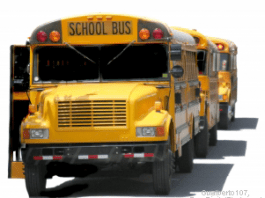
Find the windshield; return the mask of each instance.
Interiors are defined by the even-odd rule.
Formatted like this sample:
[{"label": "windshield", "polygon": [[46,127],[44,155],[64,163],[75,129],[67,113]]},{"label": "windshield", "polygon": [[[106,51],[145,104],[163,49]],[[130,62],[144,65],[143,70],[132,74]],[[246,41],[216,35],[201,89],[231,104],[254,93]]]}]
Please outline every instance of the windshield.
[{"label": "windshield", "polygon": [[197,61],[199,72],[199,74],[206,74],[206,55],[207,55],[206,51],[200,50],[198,50],[197,53]]},{"label": "windshield", "polygon": [[220,56],[220,64],[219,71],[229,71],[229,54],[223,53],[221,53]]},{"label": "windshield", "polygon": [[144,80],[158,80],[160,81],[169,80],[168,65],[167,46],[160,44],[146,44],[144,45],[133,45],[128,47],[121,55],[111,62],[110,61],[122,51],[127,45],[115,45],[93,46],[76,46],[74,48],[95,62],[94,63],[85,58],[69,47],[51,47],[49,46],[36,48],[34,52],[34,60],[33,83],[52,83],[65,82],[106,81],[122,81],[137,80],[135,81]]}]

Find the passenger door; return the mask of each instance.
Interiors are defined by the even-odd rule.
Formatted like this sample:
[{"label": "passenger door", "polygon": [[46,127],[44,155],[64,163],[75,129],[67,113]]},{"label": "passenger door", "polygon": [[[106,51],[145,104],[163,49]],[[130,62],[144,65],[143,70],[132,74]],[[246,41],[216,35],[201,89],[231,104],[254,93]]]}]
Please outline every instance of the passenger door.
[{"label": "passenger door", "polygon": [[9,157],[8,174],[8,178],[13,177],[15,169],[14,167],[12,171],[13,164],[12,163],[16,161],[21,161],[20,152],[20,147],[21,147],[19,138],[19,127],[23,118],[28,114],[29,99],[27,95],[27,91],[29,88],[29,73],[27,69],[29,62],[30,53],[29,51],[29,47],[25,45],[12,45],[10,49],[10,56],[11,54],[10,61],[11,59],[10,66],[10,111],[9,142]]}]

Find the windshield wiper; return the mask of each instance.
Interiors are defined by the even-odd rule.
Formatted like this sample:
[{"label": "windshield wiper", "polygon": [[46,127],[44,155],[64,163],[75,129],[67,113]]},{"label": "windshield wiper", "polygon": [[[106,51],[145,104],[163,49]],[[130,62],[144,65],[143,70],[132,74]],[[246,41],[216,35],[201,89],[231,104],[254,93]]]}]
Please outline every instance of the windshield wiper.
[{"label": "windshield wiper", "polygon": [[63,43],[65,44],[70,48],[72,49],[79,54],[91,62],[95,64],[97,64],[95,62],[82,53],[66,42]]},{"label": "windshield wiper", "polygon": [[136,41],[134,40],[126,46],[120,53],[111,60],[109,61],[107,65],[108,65],[117,58],[130,46]]}]

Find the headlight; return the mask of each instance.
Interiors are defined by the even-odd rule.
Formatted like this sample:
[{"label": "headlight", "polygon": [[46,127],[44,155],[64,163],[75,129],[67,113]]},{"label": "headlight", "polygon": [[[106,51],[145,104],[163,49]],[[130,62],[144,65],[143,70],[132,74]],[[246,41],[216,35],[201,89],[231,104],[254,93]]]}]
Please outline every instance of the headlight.
[{"label": "headlight", "polygon": [[49,129],[30,129],[30,139],[48,139],[49,137]]},{"label": "headlight", "polygon": [[149,137],[164,136],[164,127],[137,127],[136,130],[136,136],[139,137]]},{"label": "headlight", "polygon": [[219,95],[219,100],[223,100],[223,95]]}]

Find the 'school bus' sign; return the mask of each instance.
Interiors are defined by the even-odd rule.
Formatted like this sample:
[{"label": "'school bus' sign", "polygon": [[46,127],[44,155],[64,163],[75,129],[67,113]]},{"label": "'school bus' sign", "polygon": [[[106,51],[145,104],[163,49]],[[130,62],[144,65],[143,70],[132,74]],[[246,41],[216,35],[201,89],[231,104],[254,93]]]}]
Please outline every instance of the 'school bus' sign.
[{"label": "'school bus' sign", "polygon": [[104,21],[100,22],[68,22],[68,36],[93,36],[100,35],[98,36],[111,35],[128,35],[132,34],[132,21]]}]

